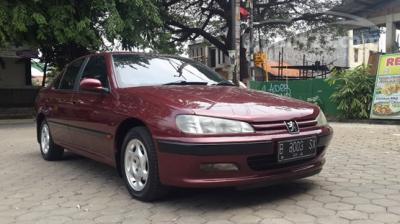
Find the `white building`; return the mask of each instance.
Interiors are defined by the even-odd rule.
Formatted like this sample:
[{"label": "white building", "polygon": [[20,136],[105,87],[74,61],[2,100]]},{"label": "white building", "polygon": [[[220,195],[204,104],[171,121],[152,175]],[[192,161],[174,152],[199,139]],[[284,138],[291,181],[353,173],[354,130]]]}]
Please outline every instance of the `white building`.
[{"label": "white building", "polygon": [[220,50],[206,41],[199,39],[199,40],[190,44],[189,45],[188,54],[190,58],[200,62],[215,70],[226,78],[228,77],[229,67],[229,58]]},{"label": "white building", "polygon": [[3,111],[8,113],[6,109],[13,108],[28,107],[32,107],[39,88],[32,86],[32,77],[31,58],[37,57],[37,51],[26,48],[11,48],[7,49],[0,49],[0,118]]},{"label": "white building", "polygon": [[12,49],[0,49],[0,88],[9,88],[18,87],[31,86],[31,69],[30,71],[31,63],[31,58],[35,56],[33,51],[25,48],[14,48]]},{"label": "white building", "polygon": [[367,64],[371,54],[379,53],[382,49],[379,48],[379,42],[377,41],[370,43],[360,44],[354,41],[353,36],[353,31],[349,31],[347,36],[340,36],[336,37],[330,36],[323,41],[320,41],[322,36],[316,33],[311,34],[316,40],[309,45],[307,45],[307,40],[310,35],[306,34],[301,34],[289,39],[278,42],[268,47],[267,52],[269,59],[276,61],[279,61],[279,55],[283,55],[283,61],[291,65],[311,65],[318,61],[331,67],[348,67],[353,68],[363,64]]}]

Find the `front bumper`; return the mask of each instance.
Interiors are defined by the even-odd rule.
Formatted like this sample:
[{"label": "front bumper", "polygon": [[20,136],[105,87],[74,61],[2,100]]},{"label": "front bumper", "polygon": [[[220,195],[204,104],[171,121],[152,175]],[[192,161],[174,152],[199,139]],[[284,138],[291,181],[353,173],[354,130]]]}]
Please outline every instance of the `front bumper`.
[{"label": "front bumper", "polygon": [[[314,175],[320,172],[325,162],[324,156],[327,147],[332,137],[333,130],[329,127],[306,132],[296,135],[292,135],[288,134],[272,136],[260,136],[250,139],[247,137],[228,137],[211,139],[207,138],[186,139],[184,142],[170,139],[157,139],[158,150],[159,170],[160,179],[163,184],[171,186],[188,187],[222,187],[231,186],[246,187],[250,185],[267,184],[272,184],[306,177]],[[317,136],[317,155],[312,158],[283,164],[277,163],[277,142],[284,140],[305,138],[312,136]],[[218,164],[216,163],[235,164],[239,169],[235,171],[207,171],[200,168],[203,164]]]}]

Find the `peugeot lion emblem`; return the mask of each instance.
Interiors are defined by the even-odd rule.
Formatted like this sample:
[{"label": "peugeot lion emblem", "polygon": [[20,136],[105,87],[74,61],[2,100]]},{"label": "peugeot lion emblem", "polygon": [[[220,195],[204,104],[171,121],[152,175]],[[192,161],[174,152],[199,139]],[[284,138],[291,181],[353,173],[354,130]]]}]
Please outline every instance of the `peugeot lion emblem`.
[{"label": "peugeot lion emblem", "polygon": [[296,134],[299,133],[299,129],[298,125],[296,121],[287,121],[285,122],[288,132],[292,134]]}]

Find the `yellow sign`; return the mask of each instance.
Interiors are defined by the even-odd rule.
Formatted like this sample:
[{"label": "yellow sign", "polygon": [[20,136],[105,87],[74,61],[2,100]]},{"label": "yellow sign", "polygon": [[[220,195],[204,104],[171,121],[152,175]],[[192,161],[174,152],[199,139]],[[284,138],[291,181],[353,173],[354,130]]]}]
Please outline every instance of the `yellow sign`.
[{"label": "yellow sign", "polygon": [[262,52],[257,52],[259,53],[255,53],[254,58],[254,60],[255,66],[263,69],[266,70],[267,62],[267,56],[266,54]]},{"label": "yellow sign", "polygon": [[255,53],[254,58],[255,65],[258,67],[261,67],[262,69],[263,65],[264,64],[265,64],[267,60],[267,56],[266,54],[262,52],[257,52],[259,53]]},{"label": "yellow sign", "polygon": [[377,75],[381,76],[392,75],[400,75],[400,55],[398,54],[392,54],[388,55],[382,55],[380,59],[378,73]]},{"label": "yellow sign", "polygon": [[381,55],[379,65],[376,81],[376,83],[371,111],[371,118],[376,119],[400,119],[400,54],[390,54],[386,55]]},{"label": "yellow sign", "polygon": [[255,67],[260,68],[265,72],[265,77],[267,81],[268,79],[268,71],[267,62],[268,58],[266,53],[262,52],[258,52],[254,54],[254,63]]}]

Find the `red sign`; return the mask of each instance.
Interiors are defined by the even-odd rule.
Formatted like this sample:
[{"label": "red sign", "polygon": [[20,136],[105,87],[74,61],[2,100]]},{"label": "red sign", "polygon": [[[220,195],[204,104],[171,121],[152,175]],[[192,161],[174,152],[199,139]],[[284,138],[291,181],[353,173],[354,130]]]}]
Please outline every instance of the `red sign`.
[{"label": "red sign", "polygon": [[248,19],[249,15],[250,15],[247,9],[243,8],[245,7],[240,7],[240,13],[241,19]]},{"label": "red sign", "polygon": [[392,58],[388,58],[386,64],[386,66],[400,66],[400,57],[390,57]]}]

